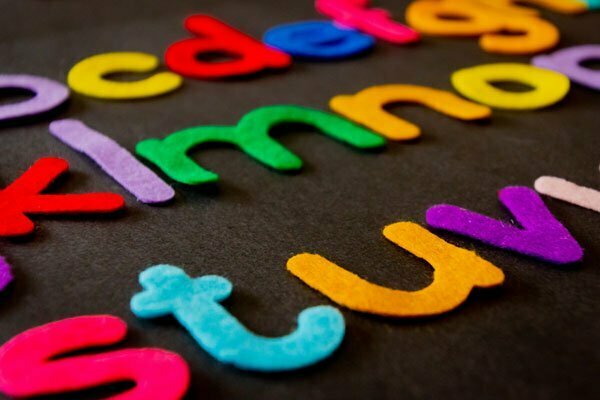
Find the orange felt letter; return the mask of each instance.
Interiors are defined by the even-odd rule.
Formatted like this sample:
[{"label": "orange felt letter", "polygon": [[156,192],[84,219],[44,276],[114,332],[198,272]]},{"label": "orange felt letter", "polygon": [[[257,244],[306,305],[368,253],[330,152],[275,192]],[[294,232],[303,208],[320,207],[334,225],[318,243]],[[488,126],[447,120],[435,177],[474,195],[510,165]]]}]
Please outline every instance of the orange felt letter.
[{"label": "orange felt letter", "polygon": [[560,32],[553,24],[537,16],[536,10],[525,8],[516,8],[511,1],[473,0],[420,0],[410,4],[406,12],[406,18],[409,25],[421,33],[438,36],[463,37],[471,36],[480,37],[480,47],[490,53],[522,55],[541,52],[555,47],[560,38]]},{"label": "orange felt letter", "polygon": [[288,270],[308,285],[328,297],[335,302],[356,311],[392,317],[422,317],[442,314],[452,310],[464,302],[474,287],[488,288],[500,285],[504,280],[504,275],[501,270],[472,252],[452,245],[417,224],[409,222],[399,222],[386,227],[383,232],[386,238],[414,255],[427,261],[434,269],[433,282],[427,287],[418,291],[407,291],[397,290],[373,284],[318,255],[310,254],[298,254],[287,261]]},{"label": "orange felt letter", "polygon": [[506,35],[501,32],[497,33],[489,33],[482,35],[479,40],[479,44],[482,49],[490,53],[513,55],[524,55],[538,53],[555,47],[560,38],[560,32],[554,25],[542,19],[534,17],[523,17],[515,16],[504,19],[503,28],[504,31],[519,33],[518,35]]},{"label": "orange felt letter", "polygon": [[461,1],[446,1],[422,0],[413,2],[407,7],[406,14],[406,20],[411,27],[422,33],[429,35],[450,36],[465,37],[482,35],[486,33],[495,32],[502,30],[504,17],[479,4]]},{"label": "orange felt letter", "polygon": [[397,84],[388,85],[374,86],[363,90],[354,95],[342,95],[336,96],[330,100],[330,106],[334,111],[355,122],[363,125],[391,140],[409,140],[419,137],[421,132],[419,127],[388,112],[383,108],[387,104],[403,102],[408,103],[417,103],[457,119],[466,120],[477,120],[487,118],[491,115],[491,108],[468,101],[449,92],[422,86]]},{"label": "orange felt letter", "polygon": [[491,7],[505,8],[505,9],[523,14],[536,15],[540,13],[536,10],[528,7],[524,7],[524,5],[531,5],[541,7],[558,13],[567,14],[577,14],[587,12],[587,7],[583,0],[478,0],[478,2]]}]

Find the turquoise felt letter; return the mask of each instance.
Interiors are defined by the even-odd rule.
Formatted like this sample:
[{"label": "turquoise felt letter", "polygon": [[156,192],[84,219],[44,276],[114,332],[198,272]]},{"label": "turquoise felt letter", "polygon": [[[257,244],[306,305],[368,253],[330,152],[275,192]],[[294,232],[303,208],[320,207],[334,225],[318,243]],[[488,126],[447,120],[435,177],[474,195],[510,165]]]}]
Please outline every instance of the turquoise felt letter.
[{"label": "turquoise felt letter", "polygon": [[238,320],[218,303],[231,295],[232,284],[224,277],[208,275],[192,279],[180,268],[168,265],[156,265],[140,273],[139,282],[145,290],[131,298],[131,308],[134,314],[141,318],[152,318],[172,314],[190,333],[203,349],[222,362],[231,364],[242,369],[270,372],[297,369],[313,364],[330,356],[342,342],[345,331],[345,323],[342,314],[335,308],[328,306],[319,306],[306,309],[298,315],[298,328],[290,334],[282,337],[269,338],[256,335],[243,326]]}]

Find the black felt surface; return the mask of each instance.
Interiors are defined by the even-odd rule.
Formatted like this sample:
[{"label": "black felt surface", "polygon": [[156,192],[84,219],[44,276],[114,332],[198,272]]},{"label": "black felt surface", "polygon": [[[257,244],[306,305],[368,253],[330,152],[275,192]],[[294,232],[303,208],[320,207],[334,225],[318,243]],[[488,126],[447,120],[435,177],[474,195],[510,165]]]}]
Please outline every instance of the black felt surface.
[{"label": "black felt surface", "polygon": [[[558,267],[441,232],[443,239],[474,250],[506,271],[506,283],[501,289],[476,292],[461,308],[440,318],[404,321],[374,317],[344,310],[348,334],[339,351],[324,363],[299,372],[268,375],[242,372],[218,363],[202,350],[173,318],[143,322],[132,315],[127,304],[138,288],[137,273],[158,262],[183,266],[191,275],[220,274],[234,282],[234,295],[224,303],[249,328],[264,335],[282,335],[294,328],[296,315],[305,307],[331,303],[285,270],[286,259],[300,252],[316,252],[376,283],[400,289],[417,289],[430,283],[432,271],[428,265],[385,240],[381,233],[384,225],[403,220],[423,223],[426,208],[441,201],[459,205],[499,218],[509,218],[497,203],[496,190],[508,185],[531,185],[539,175],[553,175],[598,188],[600,93],[575,85],[564,101],[551,108],[534,112],[495,111],[491,123],[477,124],[459,122],[418,106],[403,105],[389,109],[423,127],[423,138],[411,143],[390,143],[382,153],[360,153],[303,127],[278,127],[275,136],[307,162],[301,173],[288,175],[270,171],[236,150],[219,147],[193,153],[205,166],[221,174],[219,185],[195,188],[176,184],[177,200],[164,208],[141,205],[87,158],[66,147],[48,133],[49,119],[1,127],[0,185],[7,185],[40,156],[58,156],[68,159],[73,171],[53,188],[59,192],[112,191],[125,195],[129,208],[117,217],[34,217],[38,228],[31,238],[1,241],[1,252],[14,267],[16,278],[8,290],[0,294],[0,343],[31,327],[63,318],[88,314],[112,314],[127,320],[131,331],[123,346],[155,346],[176,351],[188,360],[193,376],[189,399],[438,399],[521,398],[536,399],[593,398],[600,394],[596,383],[600,366],[598,350],[599,214],[548,198],[547,205],[587,250],[581,265]],[[489,62],[510,61],[528,62],[528,58],[491,55],[480,51],[475,40],[425,38],[418,46],[395,47],[381,42],[369,56],[338,63],[296,63],[288,73],[268,73],[228,82],[186,81],[183,89],[161,98],[132,102],[100,101],[73,94],[69,104],[57,117],[76,117],[131,149],[142,139],[163,136],[186,127],[205,124],[234,124],[247,111],[263,105],[288,103],[325,109],[331,96],[358,91],[375,84],[410,83],[451,90],[449,75],[456,69]],[[188,35],[181,25],[187,14],[209,13],[256,37],[278,23],[319,18],[310,1],[260,1],[2,0],[0,16],[0,73],[32,73],[65,82],[70,66],[89,55],[112,51],[141,51],[161,55],[169,44]],[[600,13],[571,17],[543,12],[562,29],[561,47],[600,42]],[[97,398],[115,391],[107,388],[75,396],[60,395],[51,398]],[[401,16],[407,1],[376,1]],[[15,101],[14,97],[1,96],[4,102]]]}]

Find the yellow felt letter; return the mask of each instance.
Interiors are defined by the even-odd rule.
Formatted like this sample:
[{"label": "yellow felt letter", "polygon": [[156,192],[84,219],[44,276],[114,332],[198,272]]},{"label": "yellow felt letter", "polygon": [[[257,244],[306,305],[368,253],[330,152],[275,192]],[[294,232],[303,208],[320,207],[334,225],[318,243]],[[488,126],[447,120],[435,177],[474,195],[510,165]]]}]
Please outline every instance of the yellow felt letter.
[{"label": "yellow felt letter", "polygon": [[178,75],[171,72],[160,72],[148,78],[132,82],[113,81],[106,79],[106,75],[119,72],[150,72],[156,69],[159,64],[158,58],[150,54],[135,52],[114,52],[95,55],[85,59],[76,64],[70,71],[68,75],[68,84],[75,91],[88,96],[104,99],[122,100],[143,98],[161,95],[173,91],[182,85],[182,78]]},{"label": "yellow felt letter", "polygon": [[339,304],[357,311],[393,317],[419,317],[437,315],[450,311],[464,302],[474,287],[488,288],[502,284],[504,280],[504,273],[492,264],[478,256],[473,252],[451,245],[417,224],[409,222],[399,222],[386,227],[383,232],[387,239],[430,263],[434,270],[433,281],[428,287],[418,291],[407,291],[397,290],[373,284],[346,270],[318,255],[310,254],[298,254],[287,261],[288,270],[307,284]]},{"label": "yellow felt letter", "polygon": [[[495,108],[522,110],[536,109],[549,106],[559,101],[568,93],[570,86],[569,78],[560,73],[526,64],[512,63],[499,63],[482,65],[458,70],[452,74],[451,79],[454,88],[464,96],[470,99]],[[490,82],[505,82],[512,81],[522,83],[533,87],[533,90],[522,92],[506,91],[493,86]]]}]

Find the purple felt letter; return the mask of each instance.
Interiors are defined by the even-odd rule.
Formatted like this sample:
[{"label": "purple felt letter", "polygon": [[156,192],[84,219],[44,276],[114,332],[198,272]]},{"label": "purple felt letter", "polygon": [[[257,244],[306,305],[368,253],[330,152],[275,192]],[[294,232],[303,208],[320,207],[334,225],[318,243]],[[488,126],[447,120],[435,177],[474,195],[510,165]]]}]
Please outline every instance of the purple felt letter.
[{"label": "purple felt letter", "polygon": [[175,194],[173,188],[163,181],[153,172],[139,161],[128,151],[119,145],[115,141],[100,133],[91,129],[81,122],[73,119],[65,119],[52,122],[49,127],[50,133],[72,148],[85,154],[95,161],[106,172],[143,203],[161,203],[172,199]]},{"label": "purple felt letter", "polygon": [[585,67],[580,64],[585,60],[600,59],[600,45],[581,45],[560,50],[548,55],[537,56],[532,59],[532,63],[536,66],[557,71],[567,76],[572,80],[582,85],[598,90],[600,90],[600,71]]},{"label": "purple felt letter", "polygon": [[11,272],[10,266],[4,257],[0,256],[0,291],[4,290],[13,279],[13,276]]},{"label": "purple felt letter", "polygon": [[26,75],[0,75],[0,89],[24,89],[35,93],[34,97],[25,101],[0,106],[0,121],[8,120],[21,117],[31,116],[49,111],[58,106],[68,99],[69,95],[69,91],[67,87],[55,81],[41,77]]},{"label": "purple felt letter", "polygon": [[534,190],[527,187],[506,187],[499,192],[499,200],[512,214],[522,229],[477,213],[451,205],[437,205],[428,209],[426,215],[427,223],[433,227],[451,231],[502,248],[511,250],[559,264],[565,264],[580,261],[583,256],[583,250],[569,232],[550,212],[540,197]]}]

